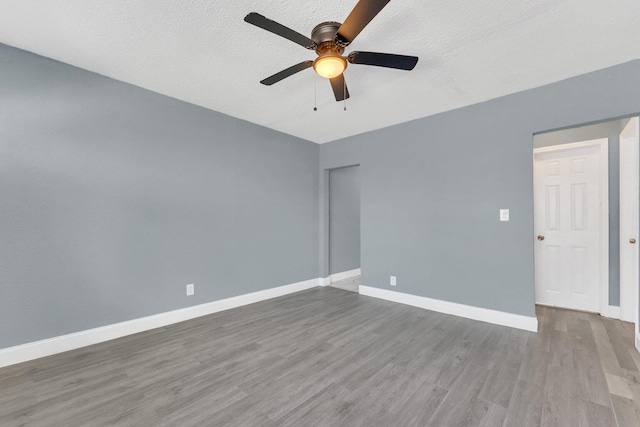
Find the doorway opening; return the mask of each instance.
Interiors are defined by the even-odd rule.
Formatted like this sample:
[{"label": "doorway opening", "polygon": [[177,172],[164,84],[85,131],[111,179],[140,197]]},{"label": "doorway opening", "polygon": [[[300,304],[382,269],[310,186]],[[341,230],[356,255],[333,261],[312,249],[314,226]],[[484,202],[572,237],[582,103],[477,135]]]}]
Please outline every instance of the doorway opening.
[{"label": "doorway opening", "polygon": [[535,294],[536,304],[560,307],[591,312],[635,323],[637,332],[640,307],[638,269],[640,261],[637,242],[639,221],[638,212],[640,172],[638,151],[640,143],[637,116],[562,130],[536,134],[533,139],[534,193]]},{"label": "doorway opening", "polygon": [[361,283],[360,246],[360,167],[356,165],[329,170],[328,225],[328,253],[330,286],[354,292],[358,292]]}]

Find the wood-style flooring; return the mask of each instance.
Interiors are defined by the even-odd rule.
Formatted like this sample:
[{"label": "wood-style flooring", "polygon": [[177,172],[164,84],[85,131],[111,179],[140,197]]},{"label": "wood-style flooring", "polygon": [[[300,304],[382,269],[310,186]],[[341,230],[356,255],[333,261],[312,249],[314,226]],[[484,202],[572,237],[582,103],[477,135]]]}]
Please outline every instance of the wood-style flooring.
[{"label": "wood-style flooring", "polygon": [[640,426],[640,356],[633,347],[632,325],[590,314],[539,307],[540,334],[536,334],[423,310],[367,297],[334,288],[317,288],[11,367],[0,369],[0,426],[352,426]]},{"label": "wood-style flooring", "polygon": [[329,283],[329,286],[340,289],[353,292],[359,292],[359,287],[361,284],[361,276],[357,276],[349,278]]}]

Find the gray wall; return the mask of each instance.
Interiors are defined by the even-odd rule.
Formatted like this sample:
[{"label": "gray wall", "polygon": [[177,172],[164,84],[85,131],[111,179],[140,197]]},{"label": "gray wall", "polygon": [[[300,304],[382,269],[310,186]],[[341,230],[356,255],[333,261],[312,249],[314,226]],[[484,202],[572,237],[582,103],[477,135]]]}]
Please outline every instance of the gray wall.
[{"label": "gray wall", "polygon": [[360,166],[344,167],[329,171],[329,259],[330,275],[360,268]]},{"label": "gray wall", "polygon": [[[389,275],[397,276],[396,291],[529,316],[534,316],[533,191],[532,141],[534,133],[637,114],[640,110],[640,60],[635,61],[482,103],[322,145],[320,149],[320,171],[340,165],[342,155],[344,162],[361,164],[361,255],[362,281],[364,285],[389,289]],[[511,208],[511,222],[499,222],[499,208]],[[326,268],[326,251],[321,249],[320,269]],[[322,224],[325,198],[321,193],[319,210]],[[325,249],[326,243],[321,229],[320,246]],[[326,186],[321,180],[321,191],[326,191]]]},{"label": "gray wall", "polygon": [[[0,348],[69,333],[318,277],[318,146],[314,144],[0,44]],[[184,285],[195,282],[196,295],[186,298]]]},{"label": "gray wall", "polygon": [[[361,164],[361,255],[364,284],[388,289],[389,275],[398,276],[398,291],[525,315],[534,315],[532,135],[540,132],[640,113],[640,60],[502,98],[320,146],[12,48],[0,46],[0,293],[0,348],[162,312],[312,278],[328,274],[329,168]],[[511,222],[498,222],[499,208],[511,208]],[[196,296],[185,297],[185,284],[196,283]]]},{"label": "gray wall", "polygon": [[628,120],[616,120],[601,123],[539,134],[534,136],[533,143],[534,148],[550,146],[602,138],[608,138],[609,192],[609,305],[620,306],[620,286],[619,203],[619,135]]}]

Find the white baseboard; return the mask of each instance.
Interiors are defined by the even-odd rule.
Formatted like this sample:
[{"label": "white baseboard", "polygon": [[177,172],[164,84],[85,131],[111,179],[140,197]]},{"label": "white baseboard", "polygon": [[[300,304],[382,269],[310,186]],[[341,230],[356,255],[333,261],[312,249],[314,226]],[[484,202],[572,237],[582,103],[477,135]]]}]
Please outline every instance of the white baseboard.
[{"label": "white baseboard", "polygon": [[444,301],[388,290],[361,285],[358,292],[363,295],[434,311],[466,318],[533,332],[537,332],[538,326],[538,322],[536,317],[525,316],[488,309]]},{"label": "white baseboard", "polygon": [[[11,365],[60,353],[180,322],[253,303],[329,284],[330,277],[314,279],[198,305],[114,324],[38,341],[7,348],[0,349],[0,368]],[[462,317],[537,332],[537,319],[535,318],[426,298],[398,292],[364,286],[360,286],[360,294]],[[640,334],[637,339],[637,346],[640,341]]]},{"label": "white baseboard", "polygon": [[610,306],[610,305],[605,307],[602,313],[600,313],[601,315],[602,316],[615,319],[621,319],[621,311],[620,307],[616,306]]},{"label": "white baseboard", "polygon": [[331,274],[329,277],[330,281],[330,282],[334,282],[354,277],[360,276],[361,274],[361,270],[360,268],[352,270],[338,273]]},{"label": "white baseboard", "polygon": [[172,324],[245,305],[309,289],[318,286],[322,279],[313,279],[305,281],[287,285],[202,304],[159,314],[118,323],[61,336],[7,348],[0,349],[0,367],[3,367],[83,347]]}]

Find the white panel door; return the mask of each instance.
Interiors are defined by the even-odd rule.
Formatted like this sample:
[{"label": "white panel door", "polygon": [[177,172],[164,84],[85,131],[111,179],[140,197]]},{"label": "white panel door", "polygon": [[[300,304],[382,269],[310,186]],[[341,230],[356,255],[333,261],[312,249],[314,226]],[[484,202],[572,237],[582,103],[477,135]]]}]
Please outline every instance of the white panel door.
[{"label": "white panel door", "polygon": [[541,304],[595,312],[599,312],[604,273],[603,268],[603,222],[605,194],[602,184],[602,173],[606,178],[606,139],[543,148],[534,150],[535,205],[535,270],[536,302]]},{"label": "white panel door", "polygon": [[620,135],[620,274],[620,297],[621,319],[630,322],[637,322],[638,278],[638,264],[639,258],[638,241],[639,179],[639,121],[637,117],[630,119]]}]

